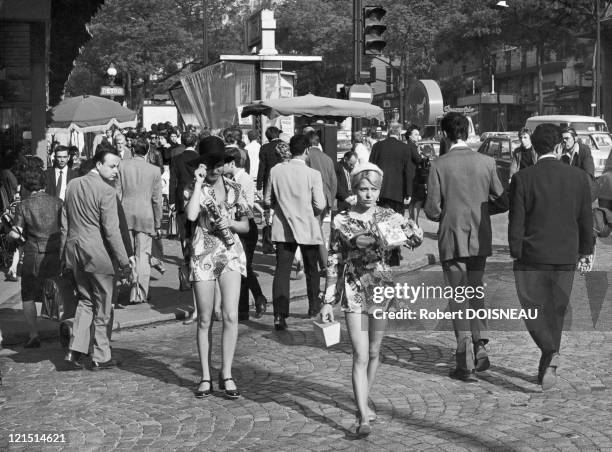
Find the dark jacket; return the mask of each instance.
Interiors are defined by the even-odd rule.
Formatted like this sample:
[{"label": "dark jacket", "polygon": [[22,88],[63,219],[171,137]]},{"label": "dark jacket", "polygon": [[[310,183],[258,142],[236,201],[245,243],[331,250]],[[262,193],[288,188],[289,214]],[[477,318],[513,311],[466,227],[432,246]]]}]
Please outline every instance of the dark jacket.
[{"label": "dark jacket", "polygon": [[375,143],[370,154],[370,162],[375,164],[380,167],[384,175],[380,194],[380,198],[401,202],[406,198],[412,196],[413,182],[415,167],[412,161],[410,148],[404,143],[393,137]]},{"label": "dark jacket", "polygon": [[[46,171],[46,187],[45,191],[48,195],[59,197],[59,193],[56,193],[56,189],[55,168],[50,166]],[[66,185],[73,179],[78,176],[77,171],[73,170],[66,166],[65,168],[66,172]]]},{"label": "dark jacket", "polygon": [[533,147],[526,149],[522,144],[513,152],[511,161],[510,170],[510,177],[518,171],[523,169],[534,165],[537,161],[537,155]]},{"label": "dark jacket", "polygon": [[17,205],[15,219],[15,226],[23,228],[23,235],[26,240],[24,247],[25,252],[31,251],[37,253],[55,253],[59,256],[61,241],[61,225],[62,201],[58,198],[43,192],[37,192],[24,199]]},{"label": "dark jacket", "polygon": [[[590,148],[586,145],[582,143],[578,142],[579,148],[578,152],[573,156],[573,162],[571,162],[571,166],[577,167],[583,170],[589,174],[593,179],[594,175],[594,163]],[[560,160],[566,163],[570,163],[565,161],[563,153]]]},{"label": "dark jacket", "polygon": [[182,213],[185,209],[184,203],[185,201],[183,191],[193,181],[195,168],[193,162],[199,158],[199,154],[191,149],[182,153],[172,160],[170,167],[169,190],[169,204],[175,204],[177,212]]},{"label": "dark jacket", "polygon": [[306,159],[308,166],[320,172],[322,179],[324,192],[328,208],[332,208],[334,203],[337,187],[337,181],[334,162],[331,158],[316,147],[311,147],[307,150],[308,154],[307,159]]},{"label": "dark jacket", "polygon": [[566,165],[553,158],[545,158],[532,167],[524,169],[513,176],[510,187],[510,206],[508,236],[511,256],[521,263],[530,264],[569,265],[576,263],[580,255],[591,255],[593,248],[593,220],[591,208],[590,182],[585,172]]},{"label": "dark jacket", "polygon": [[275,152],[276,146],[281,140],[279,139],[275,139],[261,146],[259,156],[259,166],[257,176],[256,190],[262,190],[268,186],[270,171],[276,164],[282,162],[282,158]]},{"label": "dark jacket", "polygon": [[350,206],[346,201],[347,198],[353,194],[351,189],[350,182],[350,170],[348,177],[345,171],[345,166],[342,160],[337,163],[335,170],[336,171],[337,185],[336,197],[337,203],[337,210],[342,211],[347,210]]}]

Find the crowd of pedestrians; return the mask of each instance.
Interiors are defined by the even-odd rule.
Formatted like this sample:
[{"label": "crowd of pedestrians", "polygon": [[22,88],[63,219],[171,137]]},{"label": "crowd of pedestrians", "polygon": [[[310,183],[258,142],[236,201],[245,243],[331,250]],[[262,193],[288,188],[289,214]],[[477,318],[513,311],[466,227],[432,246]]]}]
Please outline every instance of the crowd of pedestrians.
[{"label": "crowd of pedestrians", "polygon": [[[422,207],[428,219],[439,222],[438,245],[445,283],[454,288],[483,286],[487,257],[492,254],[491,215],[509,210],[508,236],[519,302],[525,308],[538,307],[539,318],[526,321],[527,328],[542,352],[537,376],[545,390],[555,385],[564,315],[570,295],[575,267],[590,269],[594,245],[591,201],[598,191],[603,206],[612,196],[608,177],[593,180],[593,160],[588,149],[576,141],[576,131],[547,124],[520,131],[521,146],[512,155],[510,190],[504,190],[493,159],[466,146],[468,121],[461,113],[450,112],[440,121],[446,148],[444,154],[431,162],[419,151],[419,128],[413,125],[403,132],[400,124],[391,124],[386,139],[374,140],[356,132],[353,148],[337,162],[322,148],[319,136],[311,126],[289,138],[274,126],[265,130],[266,143],[262,145],[255,130],[247,132],[247,145],[240,129],[230,128],[218,133],[157,127],[149,132],[111,130],[94,138],[94,157],[76,164],[69,147],[54,145],[47,171],[38,157],[18,157],[2,176],[3,193],[12,199],[20,195],[10,235],[19,245],[22,257],[22,301],[30,335],[26,348],[39,347],[35,302],[40,300],[39,285],[69,268],[79,297],[66,362],[79,369],[90,352],[94,371],[116,366],[109,344],[111,313],[117,302],[118,279],[130,280],[130,303],[148,302],[151,267],[163,273],[162,216],[167,211],[170,235],[180,240],[186,277],[192,288],[195,312],[185,323],[197,322],[197,342],[202,374],[195,395],[203,399],[214,390],[211,372],[212,320],[222,320],[222,361],[217,386],[230,399],[240,398],[240,390],[231,373],[238,337],[238,322],[250,319],[250,292],[258,319],[269,309],[252,263],[260,231],[254,218],[259,214],[270,228],[276,261],[271,298],[274,330],[287,331],[290,312],[290,276],[295,259],[305,274],[309,317],[333,322],[335,303],[344,311],[353,353],[352,383],[357,407],[358,434],[366,436],[376,415],[367,402],[375,380],[386,321],[373,318],[373,309],[401,309],[400,300],[389,296],[382,304],[373,301],[376,288],[394,286],[392,268],[401,261],[400,244],[415,249],[424,239],[417,220]],[[457,344],[451,378],[477,382],[477,373],[489,369],[487,321],[462,315],[452,315]],[[467,301],[448,300],[451,313],[485,307],[485,298],[469,297]],[[382,225],[401,234],[402,240],[390,244]],[[328,237],[323,230],[326,219],[332,223]],[[410,220],[404,216],[408,205]]]}]

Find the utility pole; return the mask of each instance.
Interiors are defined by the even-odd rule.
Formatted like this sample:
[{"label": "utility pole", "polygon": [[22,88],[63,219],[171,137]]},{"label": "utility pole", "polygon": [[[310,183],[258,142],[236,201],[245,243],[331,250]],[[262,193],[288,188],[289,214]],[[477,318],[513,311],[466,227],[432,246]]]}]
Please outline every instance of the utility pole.
[{"label": "utility pole", "polygon": [[208,29],[207,4],[207,0],[202,0],[202,34],[203,32],[202,45],[203,56],[202,59],[203,65],[208,65]]},{"label": "utility pole", "polygon": [[595,92],[596,100],[595,98],[596,108],[596,116],[601,117],[601,77],[602,73],[601,62],[601,21],[600,0],[596,0],[596,14],[597,18],[596,27],[596,69]]}]

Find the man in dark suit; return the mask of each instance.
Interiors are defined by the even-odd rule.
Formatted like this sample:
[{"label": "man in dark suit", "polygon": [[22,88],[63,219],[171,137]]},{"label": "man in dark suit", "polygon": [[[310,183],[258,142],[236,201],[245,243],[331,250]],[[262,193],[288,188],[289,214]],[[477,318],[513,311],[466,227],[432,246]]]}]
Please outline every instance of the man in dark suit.
[{"label": "man in dark suit", "polygon": [[76,178],[68,185],[64,207],[65,225],[63,232],[63,244],[66,266],[73,271],[79,297],[69,349],[65,359],[76,368],[82,368],[81,356],[89,353],[90,345],[93,341],[93,370],[100,370],[117,366],[116,361],[112,360],[107,328],[111,313],[115,276],[117,272],[127,273],[134,265],[133,255],[129,257],[121,235],[116,190],[111,184],[116,180],[120,157],[110,151],[101,151],[94,156],[95,168],[83,177]]},{"label": "man in dark suit", "polygon": [[270,127],[266,130],[265,135],[269,142],[261,146],[259,156],[259,167],[257,175],[257,182],[256,187],[261,199],[268,195],[262,192],[267,188],[271,169],[278,163],[282,161],[281,157],[275,152],[276,146],[281,141],[279,137],[281,131],[276,127]]},{"label": "man in dark suit", "polygon": [[179,142],[179,136],[178,131],[172,129],[169,134],[170,148],[170,161],[178,156],[184,152],[188,144],[185,144],[184,137],[188,134],[194,135],[193,132],[184,132],[181,136],[181,142]]},{"label": "man in dark suit", "polygon": [[405,206],[410,200],[412,192],[413,179],[415,168],[411,160],[411,154],[408,145],[400,141],[401,126],[398,122],[390,125],[387,138],[374,144],[370,157],[370,162],[375,164],[382,170],[384,175],[379,200],[379,205],[390,208],[403,215],[405,210]]},{"label": "man in dark suit", "polygon": [[422,162],[423,158],[419,152],[418,143],[421,139],[419,126],[413,125],[408,126],[405,136],[407,141],[407,144],[410,150],[410,158],[413,165],[415,169]]},{"label": "man in dark suit", "polygon": [[[314,130],[305,135],[309,140],[310,146],[307,150],[306,162],[309,167],[316,170],[321,174],[323,185],[323,189],[326,201],[326,206],[319,216],[319,222],[322,228],[323,220],[328,214],[333,206],[337,188],[337,181],[334,162],[331,158],[320,149],[319,136]],[[319,247],[319,267],[322,273],[326,268],[328,255],[325,236],[323,242]]]},{"label": "man in dark suit", "polygon": [[[430,220],[440,222],[438,233],[439,255],[447,285],[456,288],[483,287],[483,277],[487,256],[492,255],[492,234],[488,203],[506,195],[497,173],[495,159],[473,151],[464,143],[467,138],[469,125],[467,118],[460,113],[450,112],[441,121],[441,129],[451,143],[447,153],[432,162],[428,179],[429,191],[424,210]],[[458,314],[452,319],[457,340],[456,366],[450,373],[451,378],[476,382],[475,371],[485,371],[490,365],[485,346],[488,341],[485,320],[466,319],[467,308],[480,309],[484,307],[484,297],[467,297],[463,299],[456,298],[449,301],[451,311]]]},{"label": "man in dark suit", "polygon": [[541,124],[534,130],[531,140],[538,157],[536,165],[522,170],[512,176],[510,188],[510,207],[508,237],[511,256],[515,259],[514,270],[518,297],[523,309],[537,309],[536,319],[525,319],[527,329],[541,351],[538,378],[544,390],[555,386],[564,316],[570,297],[576,264],[589,268],[591,264],[590,259],[593,249],[593,219],[591,210],[590,181],[586,172],[564,164],[555,158],[554,148],[561,138],[558,127],[551,124]]},{"label": "man in dark suit", "polygon": [[194,171],[197,166],[195,162],[199,157],[199,153],[195,151],[195,147],[197,140],[197,136],[191,132],[185,132],[183,135],[183,141],[185,145],[185,150],[180,154],[173,158],[170,165],[169,192],[169,202],[171,210],[176,211],[176,219],[177,227],[183,250],[183,254],[186,255],[187,249],[187,241],[189,234],[188,222],[185,212],[185,207],[184,190],[194,179]]},{"label": "man in dark suit", "polygon": [[356,204],[356,197],[352,192],[350,178],[350,174],[358,161],[357,154],[353,151],[347,151],[342,158],[336,165],[337,189],[336,195],[337,205],[337,211],[340,212],[346,210],[351,206]]},{"label": "man in dark suit", "polygon": [[77,176],[76,172],[68,167],[69,155],[69,149],[65,146],[59,145],[54,150],[54,154],[53,167],[48,168],[46,174],[46,193],[64,200],[67,184],[71,180]]},{"label": "man in dark suit", "polygon": [[130,234],[135,254],[137,280],[134,284],[130,297],[131,302],[143,302],[147,300],[151,270],[150,262],[153,236],[157,237],[161,235],[162,202],[161,187],[161,173],[158,167],[146,162],[145,157],[148,151],[149,143],[144,139],[140,139],[135,142],[133,159],[123,161],[119,168],[118,182],[117,187]]}]

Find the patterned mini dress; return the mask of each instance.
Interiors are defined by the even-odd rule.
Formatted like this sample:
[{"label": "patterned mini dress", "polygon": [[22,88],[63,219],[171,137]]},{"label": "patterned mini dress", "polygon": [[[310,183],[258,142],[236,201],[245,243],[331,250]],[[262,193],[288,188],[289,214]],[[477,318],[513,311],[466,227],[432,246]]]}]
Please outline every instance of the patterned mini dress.
[{"label": "patterned mini dress", "polygon": [[[232,232],[234,243],[227,247],[220,233],[214,230],[206,204],[208,200],[212,199],[220,211],[221,215],[238,221],[243,217],[252,218],[253,214],[247,202],[246,197],[240,185],[234,181],[223,177],[226,196],[225,202],[219,203],[216,198],[214,187],[206,182],[201,186],[200,214],[195,222],[190,243],[190,266],[189,280],[193,282],[216,280],[225,272],[238,271],[242,276],[246,276],[246,257],[238,235]],[[188,201],[193,193],[193,189],[186,189],[184,198]]]}]

